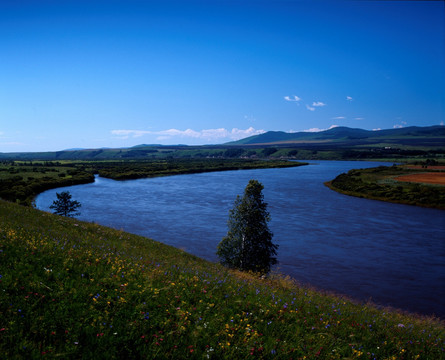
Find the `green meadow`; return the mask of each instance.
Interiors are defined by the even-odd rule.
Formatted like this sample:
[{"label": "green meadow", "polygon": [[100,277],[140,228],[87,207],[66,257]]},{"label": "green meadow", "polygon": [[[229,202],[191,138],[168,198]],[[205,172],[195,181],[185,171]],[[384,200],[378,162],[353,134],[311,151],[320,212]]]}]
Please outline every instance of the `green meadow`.
[{"label": "green meadow", "polygon": [[149,239],[75,219],[58,216],[0,200],[0,352],[2,359],[38,359],[42,358],[85,359],[337,359],[445,359],[444,344],[445,329],[442,320],[408,314],[353,301],[346,298],[303,287],[290,279],[274,274],[265,279],[249,274],[232,271],[174,248]]},{"label": "green meadow", "polygon": [[408,166],[398,166],[394,165],[390,167],[383,166],[366,169],[354,169],[346,173],[341,174],[331,181],[324,183],[331,189],[347,195],[404,204],[435,208],[441,209],[445,209],[445,186],[441,184],[434,184],[415,182],[405,182],[396,180],[398,177],[410,175],[422,175],[426,173],[439,174],[443,174],[444,170],[437,170],[426,168],[413,169]]}]

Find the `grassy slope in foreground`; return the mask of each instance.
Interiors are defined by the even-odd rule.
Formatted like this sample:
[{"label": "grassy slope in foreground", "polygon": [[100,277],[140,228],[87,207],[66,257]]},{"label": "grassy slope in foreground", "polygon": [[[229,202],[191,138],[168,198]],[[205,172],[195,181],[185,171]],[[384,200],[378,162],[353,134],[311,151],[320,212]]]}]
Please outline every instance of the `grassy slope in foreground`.
[{"label": "grassy slope in foreground", "polygon": [[444,359],[444,326],[440,321],[376,309],[370,305],[356,304],[343,298],[325,295],[297,285],[289,280],[278,277],[262,280],[249,275],[229,271],[217,264],[211,263],[149,239],[69,218],[65,218],[0,200],[0,351],[4,358],[39,358],[43,356],[68,359],[169,358],[200,358],[231,359],[247,358],[314,359],[368,358],[373,359]]},{"label": "grassy slope in foreground", "polygon": [[332,181],[325,183],[330,188],[343,194],[361,197],[365,198],[426,207],[445,209],[445,186],[438,184],[431,184],[416,182],[399,181],[398,178],[409,175],[418,175],[433,172],[437,174],[443,174],[443,172],[436,170],[422,169],[415,169],[408,166],[379,166],[381,167],[366,169],[355,169],[339,175]]}]

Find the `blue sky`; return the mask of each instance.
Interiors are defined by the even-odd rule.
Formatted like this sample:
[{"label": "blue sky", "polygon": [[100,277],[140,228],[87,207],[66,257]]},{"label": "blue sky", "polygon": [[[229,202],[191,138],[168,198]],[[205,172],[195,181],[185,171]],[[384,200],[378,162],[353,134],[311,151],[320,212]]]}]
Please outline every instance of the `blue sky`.
[{"label": "blue sky", "polygon": [[445,116],[445,9],[443,1],[368,1],[276,0],[203,1],[69,0],[40,1],[2,0],[0,6],[0,152],[33,151],[52,151],[70,148],[124,147],[140,144],[218,144],[271,130],[292,131],[315,131],[337,126],[371,129],[444,124]]}]

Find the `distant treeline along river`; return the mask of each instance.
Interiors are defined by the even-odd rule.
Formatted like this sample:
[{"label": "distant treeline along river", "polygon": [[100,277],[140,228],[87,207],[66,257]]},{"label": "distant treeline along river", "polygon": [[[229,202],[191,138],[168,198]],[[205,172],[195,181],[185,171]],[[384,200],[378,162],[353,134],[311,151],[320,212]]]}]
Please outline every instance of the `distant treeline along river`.
[{"label": "distant treeline along river", "polygon": [[269,225],[274,234],[274,240],[278,245],[278,271],[291,276],[302,283],[343,294],[363,301],[370,300],[378,304],[391,306],[415,312],[445,317],[445,211],[357,198],[339,194],[325,187],[323,183],[352,168],[366,168],[389,164],[372,162],[318,161],[307,166],[279,169],[230,171],[122,181],[97,178],[95,183],[51,190],[40,194],[36,200],[37,208],[48,211],[58,192],[68,190],[82,205],[80,219],[93,222],[149,237],[185,250],[200,257],[216,262],[215,248],[227,231],[228,214],[237,195],[242,193],[249,179],[257,179],[265,186],[264,194],[272,219]]}]

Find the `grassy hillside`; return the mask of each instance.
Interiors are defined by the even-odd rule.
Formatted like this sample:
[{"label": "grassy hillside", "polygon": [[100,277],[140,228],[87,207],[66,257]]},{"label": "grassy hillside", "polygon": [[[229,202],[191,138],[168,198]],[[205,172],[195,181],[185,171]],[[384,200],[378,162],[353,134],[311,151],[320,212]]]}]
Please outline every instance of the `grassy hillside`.
[{"label": "grassy hillside", "polygon": [[164,358],[256,359],[260,358],[295,359],[444,359],[444,326],[439,321],[401,314],[387,310],[377,310],[370,305],[356,304],[343,298],[327,295],[305,288],[283,278],[259,279],[253,276],[230,271],[176,249],[145,238],[73,219],[61,217],[0,200],[0,352],[2,358],[125,359]]}]

